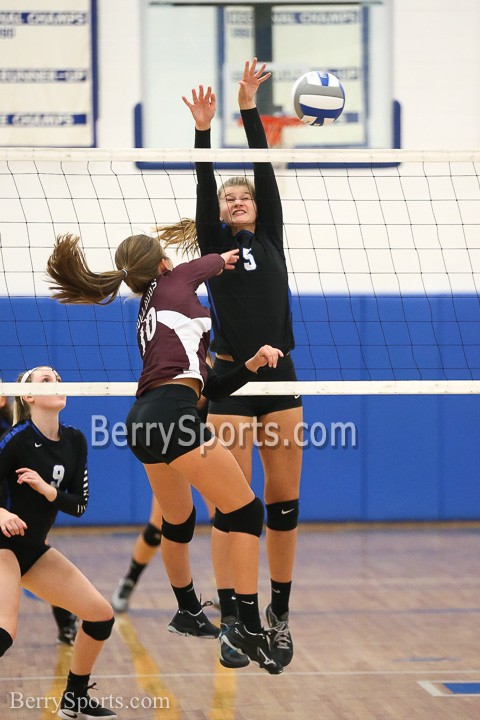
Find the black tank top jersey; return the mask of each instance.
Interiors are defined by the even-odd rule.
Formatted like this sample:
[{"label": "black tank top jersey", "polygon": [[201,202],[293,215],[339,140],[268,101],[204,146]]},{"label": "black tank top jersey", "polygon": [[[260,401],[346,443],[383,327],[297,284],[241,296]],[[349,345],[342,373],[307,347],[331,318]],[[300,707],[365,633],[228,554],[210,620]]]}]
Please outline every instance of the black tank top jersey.
[{"label": "black tank top jersey", "polygon": [[[280,349],[285,353],[293,349],[294,343],[288,275],[283,246],[283,217],[280,197],[272,165],[268,163],[254,163],[254,178],[257,215],[255,234],[243,230],[233,236],[229,227],[220,222],[216,182],[212,163],[196,163],[197,181],[197,197],[196,220],[198,241],[202,255],[214,252],[222,252],[239,247],[240,259],[234,270],[209,280],[207,286],[211,310],[214,339],[212,347],[217,353],[230,354],[237,361],[244,361],[255,354],[260,346],[267,343]],[[267,148],[266,135],[258,112],[256,108],[241,113],[250,148]],[[210,131],[195,131],[195,148],[210,148]]]},{"label": "black tank top jersey", "polygon": [[221,272],[224,266],[224,260],[216,253],[180,265],[156,278],[142,297],[137,322],[137,340],[143,362],[143,367],[136,394],[139,398],[152,384],[171,379],[192,378],[199,379],[203,385],[207,378],[206,356],[210,339],[211,318],[208,309],[201,304],[196,294],[199,285]]},{"label": "black tank top jersey", "polygon": [[[60,440],[53,441],[45,437],[30,420],[15,425],[0,442],[0,481],[6,490],[8,509],[19,516],[28,525],[24,536],[16,535],[14,541],[28,545],[43,544],[59,510],[77,517],[81,516],[87,507],[88,498],[87,445],[83,432],[60,423]],[[26,483],[18,484],[16,469],[26,468],[36,471],[44,481],[57,487],[57,498],[51,503]]]}]

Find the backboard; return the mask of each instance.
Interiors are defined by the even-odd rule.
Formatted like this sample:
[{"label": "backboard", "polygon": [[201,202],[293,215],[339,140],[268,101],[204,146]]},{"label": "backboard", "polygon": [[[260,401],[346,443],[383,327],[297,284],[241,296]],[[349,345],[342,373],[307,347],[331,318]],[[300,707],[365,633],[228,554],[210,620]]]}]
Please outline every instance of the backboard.
[{"label": "backboard", "polygon": [[217,116],[212,129],[214,145],[218,147],[237,147],[245,145],[245,137],[238,118],[237,91],[245,60],[257,56],[273,73],[272,79],[259,90],[257,102],[261,115],[295,117],[291,93],[296,78],[310,70],[325,70],[337,75],[345,89],[346,98],[345,109],[336,122],[324,128],[288,123],[282,133],[282,145],[293,147],[393,147],[392,88],[392,0],[349,2],[281,2],[197,2],[181,0],[171,5],[155,0],[143,0],[142,41],[142,90],[142,146],[189,147],[193,138],[193,126],[190,114],[181,100],[181,95],[189,96],[193,87],[211,84],[218,96]]}]

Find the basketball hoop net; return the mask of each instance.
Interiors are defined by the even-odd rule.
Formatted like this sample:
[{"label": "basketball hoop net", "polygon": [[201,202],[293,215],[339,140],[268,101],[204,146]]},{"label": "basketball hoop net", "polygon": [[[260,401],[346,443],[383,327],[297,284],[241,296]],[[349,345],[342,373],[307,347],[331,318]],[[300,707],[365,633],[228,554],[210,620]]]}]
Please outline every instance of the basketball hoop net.
[{"label": "basketball hoop net", "polygon": [[[269,148],[277,148],[282,147],[282,141],[283,131],[286,127],[295,126],[304,126],[304,124],[297,118],[289,116],[273,115],[262,115],[261,117],[267,138]],[[239,123],[243,124],[240,118]]]},{"label": "basketball hoop net", "polygon": [[268,144],[270,148],[277,148],[282,147],[282,141],[283,131],[286,127],[295,126],[303,126],[303,123],[297,118],[285,116],[267,115],[263,115],[262,120],[267,138]]}]

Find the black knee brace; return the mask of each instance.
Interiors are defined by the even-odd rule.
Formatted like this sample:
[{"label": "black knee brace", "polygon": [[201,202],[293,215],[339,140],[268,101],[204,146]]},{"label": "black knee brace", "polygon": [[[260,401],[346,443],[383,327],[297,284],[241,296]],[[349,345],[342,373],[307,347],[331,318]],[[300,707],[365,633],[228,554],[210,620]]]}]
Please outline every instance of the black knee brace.
[{"label": "black knee brace", "polygon": [[111,619],[103,621],[88,621],[84,620],[82,623],[82,628],[85,633],[94,639],[99,641],[103,641],[109,638],[115,621],[113,617]]},{"label": "black knee brace", "polygon": [[163,537],[171,541],[179,543],[189,543],[192,539],[195,530],[196,514],[196,510],[194,506],[189,517],[186,521],[180,524],[172,524],[168,522],[163,517],[162,532]]},{"label": "black knee brace", "polygon": [[13,644],[13,639],[11,635],[4,629],[0,627],[0,657],[2,657]]},{"label": "black knee brace", "polygon": [[299,499],[294,499],[296,500],[285,501],[274,503],[266,504],[267,518],[267,527],[272,530],[287,531],[295,529],[298,525],[299,507]]},{"label": "black knee brace", "polygon": [[263,502],[256,496],[250,503],[232,512],[225,514],[225,517],[229,520],[230,532],[240,532],[253,535],[260,537],[263,528],[264,512]]},{"label": "black knee brace", "polygon": [[215,508],[215,513],[213,521],[213,527],[222,532],[228,533],[230,530],[230,522],[227,515],[223,513],[217,508]]},{"label": "black knee brace", "polygon": [[152,547],[158,547],[161,542],[161,537],[162,535],[161,530],[154,525],[149,522],[144,529],[142,536],[145,543]]}]

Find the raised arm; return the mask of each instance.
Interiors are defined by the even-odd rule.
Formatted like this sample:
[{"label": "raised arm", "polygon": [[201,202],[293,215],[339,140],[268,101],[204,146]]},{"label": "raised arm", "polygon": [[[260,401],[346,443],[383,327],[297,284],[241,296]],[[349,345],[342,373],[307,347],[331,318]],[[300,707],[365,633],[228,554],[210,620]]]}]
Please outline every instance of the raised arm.
[{"label": "raised arm", "polygon": [[[214,252],[220,252],[226,249],[225,240],[220,221],[216,182],[214,172],[213,163],[204,162],[195,163],[197,182],[196,221],[198,243],[202,255]],[[195,122],[195,148],[211,148],[211,122],[216,112],[216,96],[208,86],[206,92],[201,84],[197,90],[193,89],[191,102],[183,95],[182,100],[190,110]]]},{"label": "raised arm", "polygon": [[[264,128],[256,106],[255,98],[258,88],[272,76],[270,72],[264,73],[266,65],[264,63],[257,71],[257,58],[253,58],[252,62],[246,61],[242,79],[239,83],[238,100],[249,148],[268,149],[268,144]],[[254,163],[254,176],[258,217],[256,223],[267,223],[273,225],[275,237],[282,245],[283,227],[283,217],[281,201],[273,168],[271,163]]]}]

